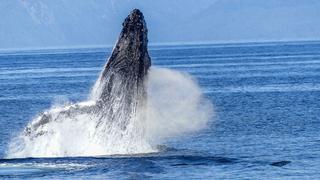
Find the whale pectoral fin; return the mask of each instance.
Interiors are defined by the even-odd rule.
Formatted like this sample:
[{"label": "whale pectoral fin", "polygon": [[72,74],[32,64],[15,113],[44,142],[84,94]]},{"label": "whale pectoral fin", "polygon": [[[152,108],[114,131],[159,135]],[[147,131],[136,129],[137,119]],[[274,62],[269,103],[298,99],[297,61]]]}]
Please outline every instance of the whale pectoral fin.
[{"label": "whale pectoral fin", "polygon": [[49,112],[43,112],[43,113],[39,115],[37,120],[32,122],[25,128],[24,133],[25,134],[29,135],[38,136],[42,135],[46,133],[47,132],[41,128],[44,127],[48,124],[55,121],[57,122],[66,119],[72,119],[76,116],[82,114],[86,114],[91,113],[96,111],[97,107],[97,105],[85,106],[80,106],[76,104],[63,108],[61,111],[53,113]]}]

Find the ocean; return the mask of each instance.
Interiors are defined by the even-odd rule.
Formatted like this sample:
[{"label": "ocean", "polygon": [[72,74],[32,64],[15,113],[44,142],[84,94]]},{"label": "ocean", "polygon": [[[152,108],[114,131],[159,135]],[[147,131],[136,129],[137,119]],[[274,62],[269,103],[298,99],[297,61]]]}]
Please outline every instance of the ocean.
[{"label": "ocean", "polygon": [[152,59],[152,66],[172,69],[190,74],[198,83],[204,95],[214,105],[214,115],[202,130],[169,138],[158,145],[160,152],[138,154],[79,157],[34,158],[31,157],[8,159],[7,154],[10,141],[39,113],[62,101],[78,102],[87,98],[111,51],[109,48],[54,49],[40,50],[0,51],[0,179],[10,178],[17,179],[180,179],[320,179],[320,155],[320,41],[306,42],[253,43],[190,45],[150,46],[150,55]]}]

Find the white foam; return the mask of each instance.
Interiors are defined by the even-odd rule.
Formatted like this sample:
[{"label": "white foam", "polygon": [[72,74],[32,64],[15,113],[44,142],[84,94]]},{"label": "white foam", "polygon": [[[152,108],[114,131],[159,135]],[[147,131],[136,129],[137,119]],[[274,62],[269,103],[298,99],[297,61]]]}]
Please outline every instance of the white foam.
[{"label": "white foam", "polygon": [[[117,121],[111,122],[106,119],[101,120],[97,114],[93,112],[75,114],[74,116],[67,116],[59,113],[81,107],[89,107],[95,105],[97,96],[100,92],[98,83],[94,86],[89,100],[75,104],[61,105],[55,105],[43,114],[52,116],[53,121],[37,127],[35,134],[41,135],[31,136],[22,133],[11,142],[8,150],[7,157],[54,157],[77,156],[94,156],[118,154],[131,154],[157,152],[155,146],[165,138],[181,135],[181,134],[198,130],[204,127],[211,116],[212,112],[212,106],[209,102],[205,100],[198,85],[189,75],[175,71],[166,69],[152,68],[149,73],[147,86],[148,90],[147,106],[140,109],[137,116],[132,116],[127,124],[125,129],[121,128],[121,115]],[[40,121],[42,116],[38,116],[28,124],[32,126],[36,124]],[[118,106],[117,102],[113,102],[113,106]]]}]

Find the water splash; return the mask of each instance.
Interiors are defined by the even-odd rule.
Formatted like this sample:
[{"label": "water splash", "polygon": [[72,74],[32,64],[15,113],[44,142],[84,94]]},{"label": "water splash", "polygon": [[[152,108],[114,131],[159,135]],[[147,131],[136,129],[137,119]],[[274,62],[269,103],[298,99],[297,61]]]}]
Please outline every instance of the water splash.
[{"label": "water splash", "polygon": [[146,127],[147,135],[153,140],[160,140],[164,138],[180,135],[184,133],[200,130],[206,126],[207,122],[211,117],[213,113],[212,109],[213,109],[212,105],[209,101],[205,99],[200,88],[194,78],[185,73],[163,68],[152,68],[149,74],[148,91],[148,97],[147,116]]},{"label": "water splash", "polygon": [[[102,117],[100,113],[89,109],[97,105],[96,97],[100,97],[101,91],[98,80],[92,91],[90,98],[86,101],[74,104],[68,103],[61,105],[55,105],[50,109],[39,115],[29,123],[28,127],[36,127],[38,128],[30,133],[23,132],[10,143],[7,153],[7,158],[20,157],[54,157],[77,156],[93,156],[119,154],[129,154],[157,152],[156,145],[165,138],[171,137],[198,130],[204,127],[212,114],[212,106],[209,101],[205,100],[198,85],[194,79],[187,74],[167,69],[159,68],[151,68],[149,72],[147,83],[147,101],[145,105],[140,107],[134,114],[127,115],[125,128],[121,125],[123,116],[118,117],[117,121],[108,121],[108,119],[101,121]],[[122,101],[112,101],[112,106],[117,107],[121,106]],[[43,117],[50,117],[51,120],[43,124]]]}]

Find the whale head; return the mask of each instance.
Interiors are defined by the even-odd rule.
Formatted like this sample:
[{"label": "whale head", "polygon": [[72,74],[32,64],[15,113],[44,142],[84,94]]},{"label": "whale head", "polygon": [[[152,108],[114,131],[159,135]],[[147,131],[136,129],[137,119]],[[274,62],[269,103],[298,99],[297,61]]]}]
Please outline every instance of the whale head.
[{"label": "whale head", "polygon": [[118,40],[108,61],[104,68],[100,78],[103,88],[101,91],[100,99],[104,101],[109,101],[109,97],[112,92],[112,88],[119,88],[115,85],[118,83],[127,94],[133,94],[127,91],[133,90],[136,88],[143,89],[145,78],[151,65],[151,60],[148,53],[148,32],[144,18],[144,17],[140,10],[134,9],[126,18],[123,23],[123,27]]}]

